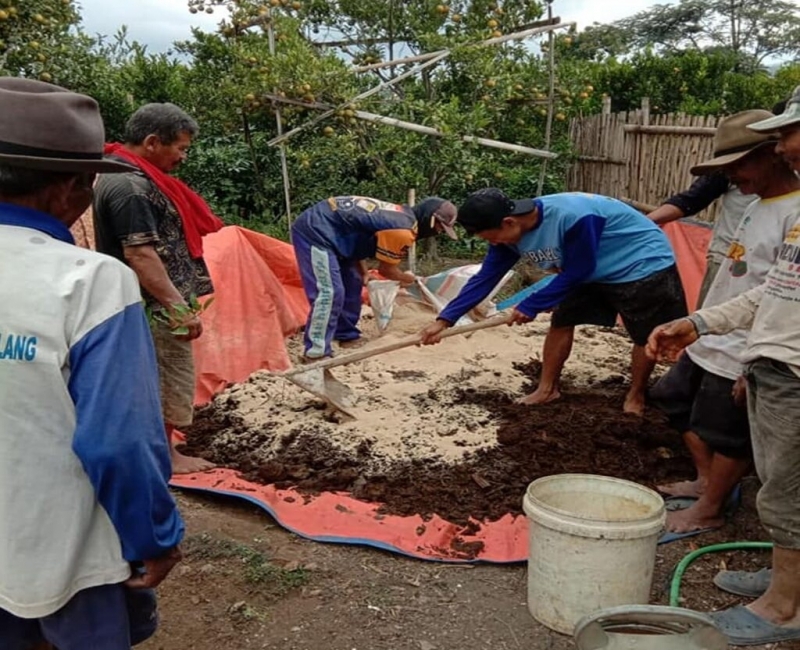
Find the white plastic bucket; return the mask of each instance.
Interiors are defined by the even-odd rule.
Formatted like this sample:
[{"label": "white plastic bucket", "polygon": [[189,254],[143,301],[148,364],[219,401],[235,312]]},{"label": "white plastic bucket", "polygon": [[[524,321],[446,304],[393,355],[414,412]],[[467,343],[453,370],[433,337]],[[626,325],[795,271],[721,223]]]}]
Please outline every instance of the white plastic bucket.
[{"label": "white plastic bucket", "polygon": [[530,484],[524,497],[523,508],[529,519],[528,607],[535,620],[556,631],[570,635],[579,619],[598,610],[623,605],[648,603],[654,568],[657,541],[665,520],[664,501],[656,492],[633,482],[608,477],[580,474],[563,474],[541,478]]}]

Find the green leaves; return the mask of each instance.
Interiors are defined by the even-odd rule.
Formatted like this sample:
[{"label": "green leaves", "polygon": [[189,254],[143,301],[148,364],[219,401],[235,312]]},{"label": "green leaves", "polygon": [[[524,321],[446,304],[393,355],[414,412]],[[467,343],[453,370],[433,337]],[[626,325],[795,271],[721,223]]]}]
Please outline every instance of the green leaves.
[{"label": "green leaves", "polygon": [[189,333],[188,323],[197,317],[210,307],[214,300],[214,296],[210,296],[202,302],[195,295],[191,295],[187,304],[173,304],[169,310],[161,307],[155,309],[150,306],[145,306],[145,312],[149,323],[160,323],[169,327],[172,334],[176,336],[183,336]]}]

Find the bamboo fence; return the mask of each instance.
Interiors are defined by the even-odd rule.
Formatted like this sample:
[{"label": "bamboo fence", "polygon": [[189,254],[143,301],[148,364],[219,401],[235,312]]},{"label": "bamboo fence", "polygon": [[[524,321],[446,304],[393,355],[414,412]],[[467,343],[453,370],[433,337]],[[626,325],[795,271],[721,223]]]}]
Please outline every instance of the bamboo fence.
[{"label": "bamboo fence", "polygon": [[[603,114],[578,118],[571,120],[569,134],[576,156],[568,174],[567,184],[570,190],[596,193],[629,200],[640,204],[659,205],[672,194],[688,188],[694,178],[689,171],[692,166],[712,155],[714,133],[720,117],[689,116],[684,114],[650,115],[649,102],[645,99],[640,110],[610,114],[610,104],[606,101]],[[708,221],[714,221],[718,210],[718,201],[695,218]]]}]

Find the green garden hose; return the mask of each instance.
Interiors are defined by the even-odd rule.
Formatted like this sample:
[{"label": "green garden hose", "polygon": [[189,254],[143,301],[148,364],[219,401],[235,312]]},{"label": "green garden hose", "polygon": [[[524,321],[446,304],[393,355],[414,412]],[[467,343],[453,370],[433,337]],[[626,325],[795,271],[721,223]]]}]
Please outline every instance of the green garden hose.
[{"label": "green garden hose", "polygon": [[672,607],[679,607],[680,586],[682,578],[689,565],[701,556],[708,553],[719,552],[734,550],[770,550],[774,547],[772,543],[764,542],[729,542],[706,546],[696,550],[685,556],[677,565],[671,582],[669,605]]}]

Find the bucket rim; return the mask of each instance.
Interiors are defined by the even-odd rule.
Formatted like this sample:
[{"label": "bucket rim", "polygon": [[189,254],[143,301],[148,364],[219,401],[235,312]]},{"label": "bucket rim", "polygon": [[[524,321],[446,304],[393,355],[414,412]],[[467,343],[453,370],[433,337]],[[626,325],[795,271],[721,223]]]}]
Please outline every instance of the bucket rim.
[{"label": "bucket rim", "polygon": [[[529,484],[526,490],[523,502],[524,511],[528,501],[533,505],[547,512],[555,513],[573,520],[579,520],[585,522],[606,522],[610,523],[635,525],[663,519],[665,511],[665,504],[663,498],[654,490],[630,480],[601,475],[578,473],[563,473],[537,478]],[[556,507],[531,494],[532,488],[550,483],[564,482],[579,479],[619,485],[634,489],[652,499],[654,505],[659,504],[651,512],[644,516],[632,517],[602,517],[587,515],[579,515],[572,511]]]},{"label": "bucket rim", "polygon": [[[592,640],[591,647],[595,647],[598,639],[607,638],[606,629],[612,630],[615,625],[624,625],[629,623],[650,625],[654,627],[687,626],[685,630],[675,630],[675,637],[683,637],[685,641],[690,641],[702,630],[703,645],[717,649],[728,648],[727,640],[707,614],[683,608],[647,604],[649,605],[624,605],[602,609],[581,618],[575,625],[573,632],[573,638],[578,648],[582,649],[590,647],[588,641]],[[686,648],[699,648],[699,646],[692,644]]]}]

